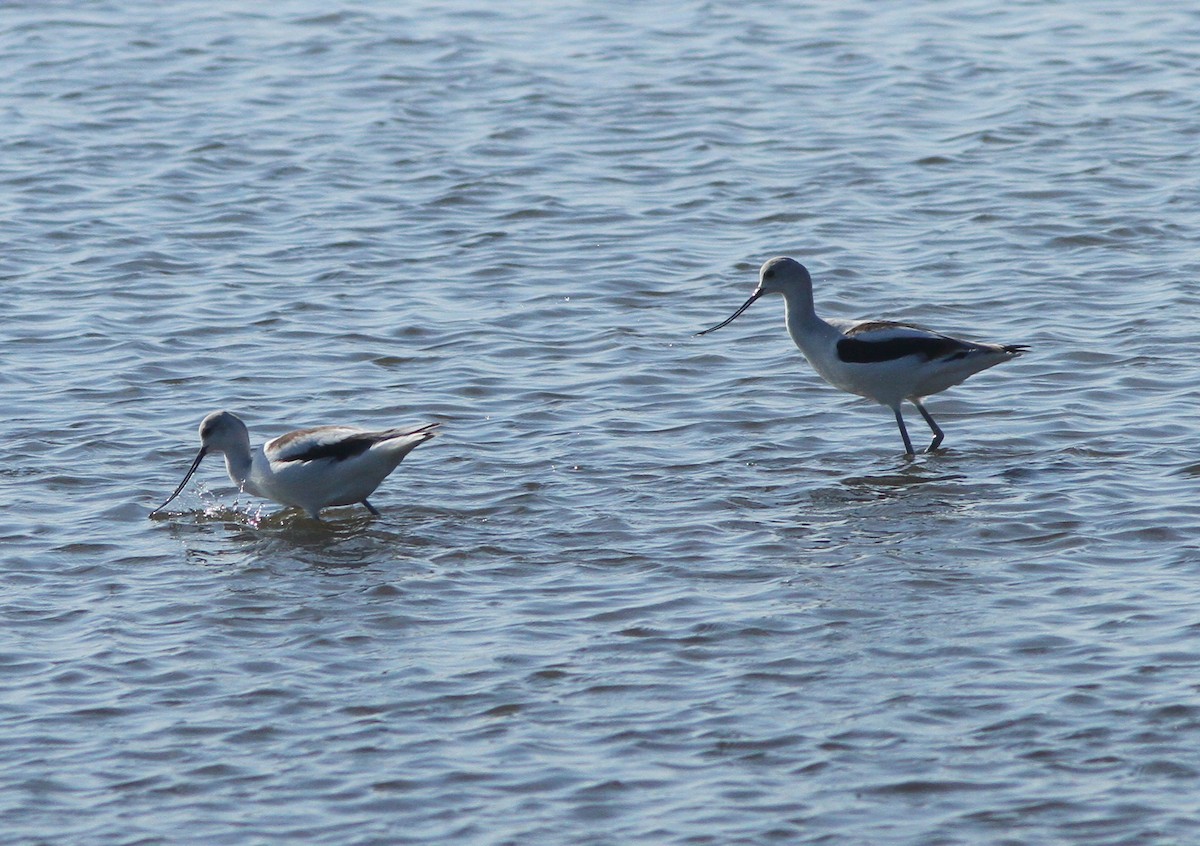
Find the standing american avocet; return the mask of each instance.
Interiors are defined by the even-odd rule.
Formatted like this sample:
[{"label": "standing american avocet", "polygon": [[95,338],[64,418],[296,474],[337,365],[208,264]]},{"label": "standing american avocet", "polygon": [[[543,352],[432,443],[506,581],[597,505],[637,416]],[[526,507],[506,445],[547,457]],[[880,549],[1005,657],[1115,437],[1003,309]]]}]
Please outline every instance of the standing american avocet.
[{"label": "standing american avocet", "polygon": [[1029,346],[978,343],[957,339],[912,324],[883,321],[857,321],[824,320],[815,313],[811,278],[807,269],[790,257],[775,257],[762,264],[758,286],[747,301],[728,319],[697,334],[702,335],[728,325],[764,294],[779,293],[784,296],[787,328],[794,342],[820,376],[836,388],[873,400],[892,409],[908,455],[914,452],[901,412],[901,402],[907,399],[916,407],[934,434],[928,452],[938,448],[945,435],[922,403],[922,399],[962,382],[974,374],[1021,355]]},{"label": "standing american avocet", "polygon": [[166,502],[151,512],[151,516],[166,507],[183,489],[207,454],[211,452],[223,453],[229,477],[245,491],[286,505],[298,507],[317,520],[323,507],[362,503],[374,516],[380,513],[366,500],[412,449],[434,436],[437,422],[412,429],[401,428],[373,431],[344,426],[324,426],[288,432],[251,451],[248,429],[239,417],[229,411],[217,411],[205,417],[199,428],[202,446],[183,480]]}]

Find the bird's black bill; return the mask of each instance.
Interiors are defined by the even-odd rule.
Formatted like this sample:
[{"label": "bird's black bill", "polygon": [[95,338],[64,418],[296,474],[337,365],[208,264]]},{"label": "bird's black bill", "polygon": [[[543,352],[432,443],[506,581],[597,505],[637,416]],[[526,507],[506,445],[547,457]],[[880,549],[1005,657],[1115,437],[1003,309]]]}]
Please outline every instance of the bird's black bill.
[{"label": "bird's black bill", "polygon": [[754,303],[757,299],[763,295],[763,291],[760,289],[754,292],[747,301],[728,318],[722,322],[708,329],[696,333],[696,336],[700,336],[724,327],[730,323],[739,316]]},{"label": "bird's black bill", "polygon": [[175,490],[165,502],[151,512],[148,516],[152,516],[160,511],[164,508],[180,494],[192,476],[207,453],[208,447],[201,447],[196,457],[187,473],[182,481]]}]

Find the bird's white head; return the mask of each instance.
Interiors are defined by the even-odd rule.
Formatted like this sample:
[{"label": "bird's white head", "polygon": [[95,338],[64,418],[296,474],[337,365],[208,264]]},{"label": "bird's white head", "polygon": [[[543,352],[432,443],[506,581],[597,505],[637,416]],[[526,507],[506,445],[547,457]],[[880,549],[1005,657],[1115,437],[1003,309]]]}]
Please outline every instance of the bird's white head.
[{"label": "bird's white head", "polygon": [[[199,429],[201,446],[183,480],[167,500],[149,514],[152,516],[176,498],[196,471],[205,456],[211,452],[226,453],[228,463],[233,460],[249,463],[249,437],[247,428],[240,418],[228,411],[219,411],[208,414],[201,423]],[[230,459],[231,454],[238,459]]]},{"label": "bird's white head", "polygon": [[765,262],[760,268],[758,285],[748,300],[724,321],[710,328],[696,334],[703,335],[721,328],[727,325],[739,316],[763,295],[774,293],[784,294],[791,301],[792,295],[799,294],[811,301],[812,286],[810,274],[803,265],[789,257],[775,257]]},{"label": "bird's white head", "polygon": [[769,259],[760,267],[758,288],[756,292],[760,295],[772,293],[787,293],[790,289],[811,290],[812,282],[809,272],[802,264],[789,257],[782,256]]},{"label": "bird's white head", "polygon": [[227,411],[217,411],[206,416],[199,426],[202,453],[226,451],[244,449],[249,440],[248,430],[243,421],[236,415]]}]

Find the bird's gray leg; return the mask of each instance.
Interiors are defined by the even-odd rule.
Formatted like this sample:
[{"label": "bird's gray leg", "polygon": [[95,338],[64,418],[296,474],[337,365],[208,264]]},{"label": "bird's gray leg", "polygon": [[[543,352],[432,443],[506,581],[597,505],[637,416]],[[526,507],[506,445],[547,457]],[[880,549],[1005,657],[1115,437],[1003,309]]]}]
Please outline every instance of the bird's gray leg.
[{"label": "bird's gray leg", "polygon": [[372,515],[376,516],[380,516],[381,512],[374,507],[368,500],[364,498],[361,502],[368,510]]},{"label": "bird's gray leg", "polygon": [[933,440],[927,450],[929,453],[938,448],[944,438],[944,433],[918,399],[911,400],[929,426],[934,436]]},{"label": "bird's gray leg", "polygon": [[894,408],[895,418],[901,435],[903,439],[907,454],[913,455],[914,451],[903,419],[899,405]]}]

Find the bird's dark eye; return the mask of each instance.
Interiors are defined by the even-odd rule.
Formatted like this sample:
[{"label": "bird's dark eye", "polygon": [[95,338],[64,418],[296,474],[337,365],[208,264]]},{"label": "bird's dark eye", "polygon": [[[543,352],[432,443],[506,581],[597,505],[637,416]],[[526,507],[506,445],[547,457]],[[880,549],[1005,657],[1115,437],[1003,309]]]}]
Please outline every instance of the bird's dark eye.
[{"label": "bird's dark eye", "polygon": [[774,278],[775,274],[775,270],[773,268],[766,271],[763,278]]}]

